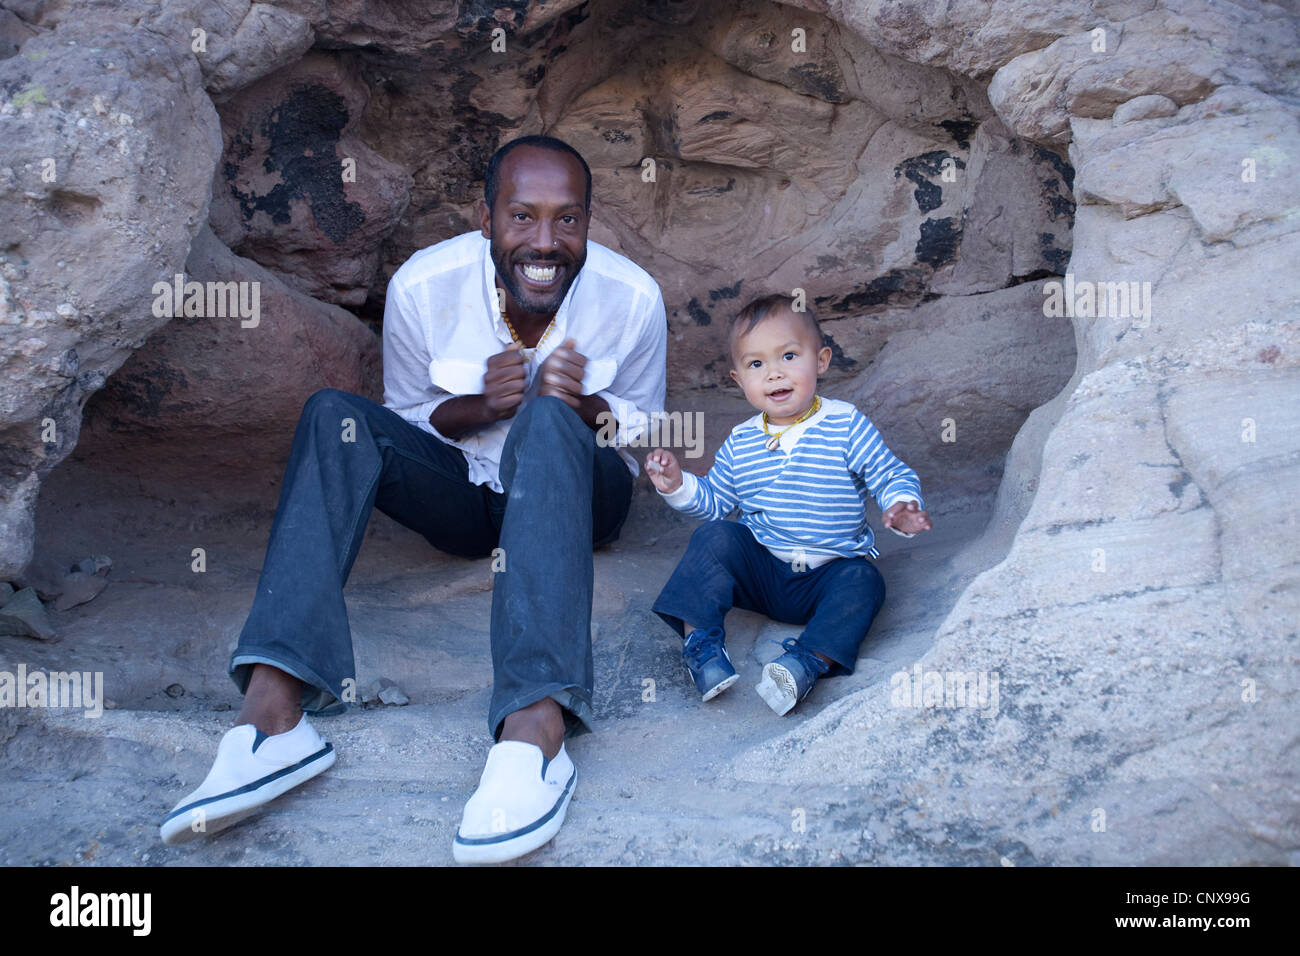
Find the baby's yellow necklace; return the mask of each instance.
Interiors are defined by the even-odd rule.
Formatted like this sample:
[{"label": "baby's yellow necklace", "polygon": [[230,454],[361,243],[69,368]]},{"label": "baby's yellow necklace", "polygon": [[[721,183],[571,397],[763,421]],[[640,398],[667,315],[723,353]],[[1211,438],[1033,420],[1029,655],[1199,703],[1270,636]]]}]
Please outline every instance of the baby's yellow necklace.
[{"label": "baby's yellow necklace", "polygon": [[534,347],[526,347],[510,321],[506,309],[501,307],[500,314],[507,327],[514,342],[520,346],[526,358],[531,360],[532,356],[536,354],[549,335],[555,324],[554,316]]},{"label": "baby's yellow necklace", "polygon": [[765,444],[767,451],[777,451],[780,445],[780,439],[789,429],[806,420],[819,410],[821,401],[819,396],[815,396],[812,404],[807,411],[780,431],[774,434],[769,434],[768,427],[768,412],[763,412],[762,418],[764,434],[769,436]]}]

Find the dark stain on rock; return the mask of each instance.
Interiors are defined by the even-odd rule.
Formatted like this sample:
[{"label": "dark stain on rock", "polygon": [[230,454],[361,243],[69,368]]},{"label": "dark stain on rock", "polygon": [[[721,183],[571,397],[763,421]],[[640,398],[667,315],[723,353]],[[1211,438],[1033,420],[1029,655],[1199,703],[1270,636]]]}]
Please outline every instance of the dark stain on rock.
[{"label": "dark stain on rock", "polygon": [[1054,175],[1045,171],[1040,172],[1040,183],[1041,197],[1048,207],[1053,220],[1065,219],[1072,228],[1076,205],[1072,193],[1074,174],[1072,166],[1056,153],[1035,144],[1033,148],[1033,159],[1036,164],[1049,167]]},{"label": "dark stain on rock", "polygon": [[689,23],[697,16],[699,4],[697,0],[645,0],[639,5],[642,12],[651,19],[657,22],[675,26],[681,26]]},{"label": "dark stain on rock", "polygon": [[896,179],[902,174],[915,184],[914,197],[921,212],[926,213],[938,208],[942,203],[942,191],[939,185],[930,181],[930,177],[938,176],[942,173],[944,160],[952,159],[957,169],[966,169],[966,163],[942,150],[935,150],[907,159],[895,166],[894,175]]},{"label": "dark stain on rock", "polygon": [[823,332],[823,345],[831,349],[832,355],[829,367],[848,369],[853,367],[858,364],[855,360],[845,355],[842,349],[834,340],[831,335]]},{"label": "dark stain on rock", "polygon": [[658,140],[661,147],[657,152],[678,155],[681,151],[681,141],[680,130],[675,113],[660,116],[647,111],[646,116],[647,123],[652,130],[656,131]]},{"label": "dark stain on rock", "polygon": [[1058,535],[1063,529],[1078,530],[1099,526],[1109,523],[1115,519],[1112,517],[1097,519],[1090,519],[1082,521],[1062,523],[1051,526],[1045,529],[1047,535],[1052,536]]},{"label": "dark stain on rock", "polygon": [[621,129],[608,129],[601,133],[602,139],[611,144],[623,143],[632,141],[632,137]]},{"label": "dark stain on rock", "polygon": [[714,303],[723,299],[733,299],[738,298],[743,280],[738,280],[734,286],[716,289],[709,292],[710,301]]},{"label": "dark stain on rock", "polygon": [[827,304],[830,311],[837,313],[852,313],[875,307],[900,305],[916,301],[924,293],[924,275],[921,269],[895,269],[867,283],[861,291],[852,292],[838,299],[829,296],[819,297],[814,301],[818,309]]},{"label": "dark stain on rock", "polygon": [[534,69],[526,71],[520,74],[526,88],[531,89],[535,89],[541,82],[545,76],[546,72],[546,64],[538,64]]},{"label": "dark stain on rock", "polygon": [[1192,480],[1190,475],[1185,471],[1180,471],[1179,476],[1174,480],[1169,482],[1168,485],[1172,495],[1177,499],[1181,499],[1183,490]]},{"label": "dark stain on rock", "polygon": [[1040,254],[1051,270],[1051,274],[1062,275],[1068,266],[1071,255],[1071,249],[1063,249],[1056,246],[1056,236],[1052,233],[1040,233]]},{"label": "dark stain on rock", "polygon": [[[1053,269],[1039,269],[1024,275],[1013,275],[1007,283],[1006,288],[1008,288],[1028,282],[1032,282],[1052,278],[1059,278],[1062,273]],[[1065,259],[1068,263],[1068,252]]]},{"label": "dark stain on rock", "polygon": [[961,236],[961,229],[954,217],[922,221],[920,229],[921,234],[915,249],[917,259],[936,268],[955,259]]},{"label": "dark stain on rock", "polygon": [[732,115],[731,111],[719,110],[710,113],[702,117],[697,121],[697,125],[704,123],[729,119]]},{"label": "dark stain on rock", "polygon": [[[269,215],[275,224],[288,224],[293,203],[305,200],[318,227],[333,243],[341,243],[366,221],[362,206],[346,199],[341,173],[341,163],[336,148],[349,116],[343,98],[321,84],[299,88],[264,117],[259,130],[268,143],[263,167],[266,172],[279,175],[281,181],[263,195],[241,192],[235,184],[238,166],[227,159],[222,168],[246,221],[259,212]],[[246,158],[252,150],[248,142],[237,137],[230,150],[236,158]]]},{"label": "dark stain on rock", "polygon": [[795,90],[831,103],[839,104],[848,102],[848,97],[842,87],[841,78],[837,72],[812,63],[791,67],[788,71],[791,80],[790,87]]},{"label": "dark stain on rock", "polygon": [[711,324],[712,318],[710,314],[704,309],[695,297],[692,297],[686,307],[688,313],[698,326],[703,326]]},{"label": "dark stain on rock", "polygon": [[726,185],[710,186],[701,186],[690,189],[685,192],[688,195],[699,197],[708,197],[721,195],[731,191],[735,186],[736,181],[733,177],[729,177]]},{"label": "dark stain on rock", "polygon": [[1045,163],[1053,168],[1064,182],[1067,188],[1072,190],[1073,186],[1074,171],[1072,166],[1057,153],[1038,145],[1033,145],[1033,161],[1040,163]]},{"label": "dark stain on rock", "polygon": [[[114,376],[109,379],[101,393],[102,397],[97,405],[108,408],[118,408],[140,420],[146,421],[159,419],[164,403],[171,395],[174,389],[183,391],[190,386],[182,368],[157,360],[141,359],[138,352],[133,358],[133,374],[126,376]],[[109,421],[110,429],[137,426],[127,424],[114,416]]]},{"label": "dark stain on rock", "polygon": [[959,148],[963,150],[969,149],[970,138],[978,128],[979,122],[969,118],[965,119],[953,119],[945,120],[937,124],[947,132],[954,140]]}]

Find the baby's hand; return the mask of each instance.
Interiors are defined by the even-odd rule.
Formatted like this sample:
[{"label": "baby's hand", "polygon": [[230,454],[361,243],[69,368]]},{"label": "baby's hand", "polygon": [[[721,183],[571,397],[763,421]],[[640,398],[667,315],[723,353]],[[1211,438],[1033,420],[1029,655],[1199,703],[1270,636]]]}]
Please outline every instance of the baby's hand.
[{"label": "baby's hand", "polygon": [[932,524],[925,511],[919,510],[917,502],[913,500],[897,502],[884,512],[883,523],[885,527],[896,529],[907,534],[911,534],[932,529]]},{"label": "baby's hand", "polygon": [[672,453],[661,449],[656,449],[647,456],[645,464],[646,470],[652,482],[661,493],[668,494],[678,489],[682,483],[681,470],[676,458]]}]

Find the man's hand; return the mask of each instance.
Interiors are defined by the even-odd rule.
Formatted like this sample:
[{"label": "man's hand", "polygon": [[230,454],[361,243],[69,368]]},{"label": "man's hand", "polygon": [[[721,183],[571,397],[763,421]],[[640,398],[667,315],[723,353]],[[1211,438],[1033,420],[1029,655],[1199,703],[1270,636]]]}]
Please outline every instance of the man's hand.
[{"label": "man's hand", "polygon": [[586,357],[576,351],[576,340],[568,338],[548,355],[539,371],[540,381],[539,396],[551,395],[559,398],[572,408],[578,410],[583,400],[582,384],[586,363]]},{"label": "man's hand", "polygon": [[647,456],[645,464],[646,471],[651,481],[661,493],[668,494],[678,489],[682,484],[682,474],[678,461],[672,453],[658,448]]},{"label": "man's hand", "polygon": [[896,529],[904,533],[911,534],[932,529],[932,524],[926,512],[918,509],[918,503],[914,500],[897,502],[884,512],[883,523],[885,527]]},{"label": "man's hand", "polygon": [[522,401],[527,381],[525,360],[519,345],[513,342],[507,349],[488,358],[483,387],[483,399],[486,412],[492,416],[491,421],[513,417]]},{"label": "man's hand", "polygon": [[440,434],[452,440],[458,440],[495,422],[515,415],[522,401],[527,380],[525,363],[519,344],[512,343],[507,349],[488,358],[482,394],[458,396],[443,402],[431,413],[429,421]]}]

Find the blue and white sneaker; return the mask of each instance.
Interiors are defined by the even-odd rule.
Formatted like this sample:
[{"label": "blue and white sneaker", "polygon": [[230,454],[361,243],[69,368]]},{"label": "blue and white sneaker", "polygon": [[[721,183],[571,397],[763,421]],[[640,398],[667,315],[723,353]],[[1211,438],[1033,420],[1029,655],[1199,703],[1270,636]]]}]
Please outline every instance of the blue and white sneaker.
[{"label": "blue and white sneaker", "polygon": [[683,660],[705,703],[719,695],[739,679],[724,646],[724,631],[720,626],[706,629],[696,629],[687,636],[683,649]]},{"label": "blue and white sneaker", "polygon": [[453,841],[453,857],[456,862],[474,864],[499,863],[514,859],[541,847],[555,836],[562,826],[576,783],[576,769],[562,744],[555,758],[547,760],[538,746],[521,741],[503,741],[490,748],[479,786],[465,806],[461,824]]},{"label": "blue and white sneaker", "polygon": [[332,745],[323,741],[304,715],[292,731],[269,737],[251,724],[243,724],[230,729],[220,741],[213,766],[200,786],[177,804],[160,827],[160,835],[165,844],[176,845],[216,833],[244,819],[278,796],[323,772],[335,763],[336,754]]},{"label": "blue and white sneaker", "polygon": [[756,688],[758,694],[778,716],[783,716],[810,693],[817,679],[829,670],[831,666],[801,646],[796,638],[789,638],[781,642],[786,653],[764,666],[760,682]]}]

